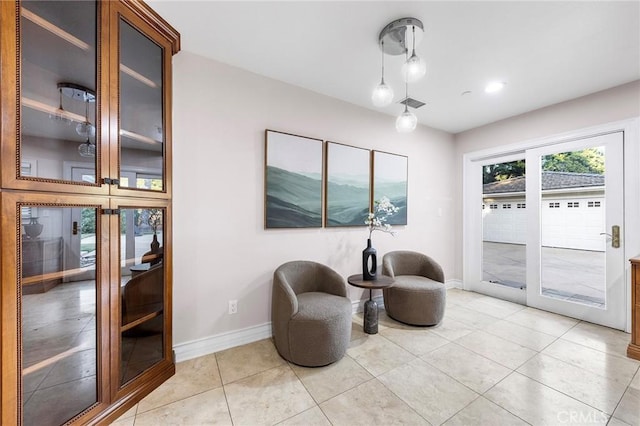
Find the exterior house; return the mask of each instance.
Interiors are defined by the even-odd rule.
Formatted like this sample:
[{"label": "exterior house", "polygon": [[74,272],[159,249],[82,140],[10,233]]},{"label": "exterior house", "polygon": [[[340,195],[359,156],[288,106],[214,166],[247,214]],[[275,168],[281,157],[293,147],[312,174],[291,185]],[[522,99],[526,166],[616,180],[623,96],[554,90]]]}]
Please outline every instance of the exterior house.
[{"label": "exterior house", "polygon": [[[542,173],[542,246],[549,247],[596,251],[604,251],[606,241],[601,234],[605,229],[605,204],[604,200],[605,176],[597,174],[559,172],[547,171]],[[505,180],[484,184],[482,212],[483,218],[483,240],[489,242],[524,244],[526,239],[527,223],[525,190],[526,186],[526,176],[520,176]]]}]

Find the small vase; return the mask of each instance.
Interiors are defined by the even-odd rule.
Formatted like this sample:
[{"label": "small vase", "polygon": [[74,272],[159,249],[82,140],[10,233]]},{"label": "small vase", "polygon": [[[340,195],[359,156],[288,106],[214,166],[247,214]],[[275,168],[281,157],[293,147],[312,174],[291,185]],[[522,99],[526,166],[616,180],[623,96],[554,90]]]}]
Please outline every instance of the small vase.
[{"label": "small vase", "polygon": [[157,238],[157,236],[154,232],[153,237],[153,239],[150,245],[151,252],[154,253],[158,253],[159,251],[160,244]]},{"label": "small vase", "polygon": [[367,239],[367,247],[363,251],[362,259],[363,273],[363,280],[368,281],[372,281],[376,279],[377,275],[377,253],[376,249],[371,246],[371,239]]},{"label": "small vase", "polygon": [[42,233],[43,229],[43,225],[39,223],[37,217],[31,217],[29,223],[23,225],[25,233],[29,238],[34,239],[38,237]]}]

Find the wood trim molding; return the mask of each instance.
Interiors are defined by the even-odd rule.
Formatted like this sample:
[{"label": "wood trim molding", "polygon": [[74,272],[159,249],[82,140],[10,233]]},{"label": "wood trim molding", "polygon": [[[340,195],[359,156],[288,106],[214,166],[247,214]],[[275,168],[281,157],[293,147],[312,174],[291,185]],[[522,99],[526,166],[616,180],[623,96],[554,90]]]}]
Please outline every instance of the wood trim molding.
[{"label": "wood trim molding", "polygon": [[172,53],[174,55],[180,51],[181,45],[180,34],[166,21],[149,6],[141,0],[125,0],[122,3],[140,18],[158,30],[166,39],[170,41],[172,48]]},{"label": "wood trim molding", "polygon": [[634,359],[639,360],[640,360],[640,346],[634,345],[635,344],[630,344],[627,349],[627,356]]}]

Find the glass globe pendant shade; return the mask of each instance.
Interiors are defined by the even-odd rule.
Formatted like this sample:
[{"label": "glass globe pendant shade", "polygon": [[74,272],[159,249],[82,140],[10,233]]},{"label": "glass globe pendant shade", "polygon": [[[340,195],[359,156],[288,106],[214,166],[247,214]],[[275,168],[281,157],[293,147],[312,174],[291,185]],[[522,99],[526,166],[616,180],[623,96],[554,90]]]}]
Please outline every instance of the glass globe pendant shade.
[{"label": "glass globe pendant shade", "polygon": [[393,100],[394,93],[391,87],[384,82],[383,78],[381,82],[374,90],[371,99],[374,106],[379,107],[384,107],[390,104]]},{"label": "glass globe pendant shade", "polygon": [[411,57],[404,63],[402,68],[402,72],[405,78],[405,82],[412,83],[418,81],[425,76],[427,71],[426,62],[422,60],[416,55],[414,51]]},{"label": "glass globe pendant shade", "polygon": [[416,128],[417,124],[417,117],[405,107],[404,111],[401,115],[397,117],[396,122],[396,130],[400,133],[407,133],[412,132]]},{"label": "glass globe pendant shade", "polygon": [[83,122],[81,122],[76,125],[76,129],[75,129],[77,134],[83,137],[90,138],[95,136],[96,129],[95,128],[92,124],[87,121]]},{"label": "glass globe pendant shade", "polygon": [[90,142],[88,138],[86,141],[78,146],[78,152],[81,157],[95,157],[96,153],[96,146]]}]

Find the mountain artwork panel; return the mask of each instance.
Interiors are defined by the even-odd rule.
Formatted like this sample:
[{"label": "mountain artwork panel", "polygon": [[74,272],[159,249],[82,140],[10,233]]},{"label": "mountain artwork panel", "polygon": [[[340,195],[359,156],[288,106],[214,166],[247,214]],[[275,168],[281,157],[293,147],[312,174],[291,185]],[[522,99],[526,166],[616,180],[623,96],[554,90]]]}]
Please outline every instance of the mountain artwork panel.
[{"label": "mountain artwork panel", "polygon": [[316,139],[267,130],[265,145],[265,228],[297,228],[322,227],[323,140]]},{"label": "mountain artwork panel", "polygon": [[398,212],[388,218],[386,223],[393,225],[407,225],[408,179],[408,157],[379,151],[373,151],[373,185],[374,201],[379,200],[384,196],[388,197],[393,205],[399,208]]},{"label": "mountain artwork panel", "polygon": [[369,210],[370,204],[370,154],[369,150],[331,142],[327,142],[326,150],[327,168],[326,203],[326,227],[343,226],[365,226],[364,221]]}]

